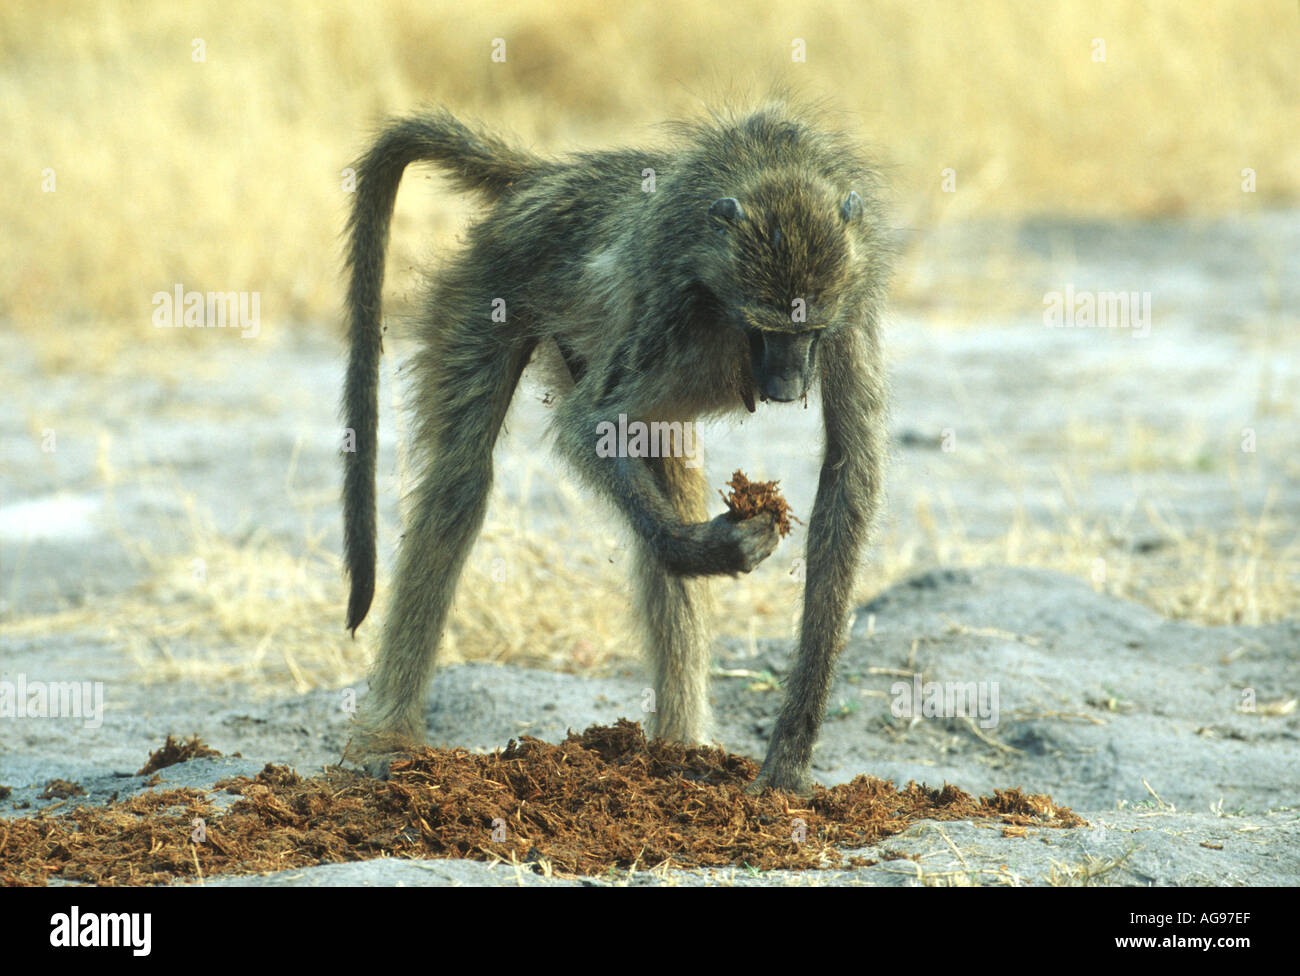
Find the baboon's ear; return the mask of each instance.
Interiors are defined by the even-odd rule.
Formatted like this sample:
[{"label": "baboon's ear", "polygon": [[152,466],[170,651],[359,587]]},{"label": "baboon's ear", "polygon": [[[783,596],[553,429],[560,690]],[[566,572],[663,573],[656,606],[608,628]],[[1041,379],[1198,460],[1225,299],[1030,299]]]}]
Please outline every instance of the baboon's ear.
[{"label": "baboon's ear", "polygon": [[734,224],[744,217],[744,210],[738,200],[733,197],[725,197],[717,200],[711,205],[708,212],[710,216],[718,218],[728,223]]},{"label": "baboon's ear", "polygon": [[848,195],[841,206],[840,213],[842,220],[846,223],[850,222],[859,217],[863,211],[863,204],[862,199],[856,191],[851,191]]}]

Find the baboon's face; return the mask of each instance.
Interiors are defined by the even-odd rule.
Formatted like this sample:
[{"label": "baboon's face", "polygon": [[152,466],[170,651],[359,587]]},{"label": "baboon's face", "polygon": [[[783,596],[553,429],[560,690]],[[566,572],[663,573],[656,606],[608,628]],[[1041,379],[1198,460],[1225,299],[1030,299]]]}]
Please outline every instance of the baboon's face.
[{"label": "baboon's face", "polygon": [[723,309],[728,324],[742,332],[747,344],[752,385],[740,394],[751,413],[755,391],[764,401],[789,402],[802,398],[811,387],[819,338],[838,327],[841,298],[849,282],[852,225],[861,218],[863,203],[855,191],[840,200],[817,188],[774,182],[760,185],[742,201],[731,197],[719,199],[708,209],[712,230],[726,240],[728,259],[723,281],[710,284]]},{"label": "baboon's face", "polygon": [[751,371],[755,387],[763,401],[790,402],[803,398],[811,384],[818,333],[813,331],[790,333],[751,329],[748,334]]}]

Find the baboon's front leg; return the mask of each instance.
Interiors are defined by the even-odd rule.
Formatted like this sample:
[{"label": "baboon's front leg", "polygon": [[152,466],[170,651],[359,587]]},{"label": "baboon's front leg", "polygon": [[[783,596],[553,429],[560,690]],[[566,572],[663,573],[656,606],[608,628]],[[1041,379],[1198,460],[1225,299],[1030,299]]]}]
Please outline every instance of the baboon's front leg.
[{"label": "baboon's front leg", "polygon": [[[655,696],[646,731],[666,740],[693,745],[706,743],[710,726],[708,687],[711,653],[711,597],[708,578],[688,578],[668,572],[650,543],[637,539],[633,581],[639,628],[643,635],[646,658],[653,676]],[[698,467],[689,467],[682,458],[647,459],[646,464],[683,524],[703,522],[707,517],[707,483]]]},{"label": "baboon's front leg", "polygon": [[810,759],[825,713],[836,658],[842,650],[858,564],[879,501],[885,452],[884,383],[873,334],[851,333],[826,352],[822,394],[826,443],[815,504],[810,518],[807,543],[805,599],[797,657],[787,683],[786,698],[771,736],[766,759],[749,792],[771,787],[805,795],[811,792]]},{"label": "baboon's front leg", "polygon": [[585,405],[578,389],[561,406],[557,420],[558,444],[584,481],[616,506],[626,516],[640,543],[668,574],[690,577],[749,572],[773,552],[779,540],[774,519],[766,513],[737,522],[722,514],[709,521],[693,521],[703,517],[703,512],[687,513],[679,509],[643,458],[631,457],[602,457],[597,454],[598,425],[604,422],[615,423],[620,413],[637,417],[631,411],[617,407],[595,410]]}]

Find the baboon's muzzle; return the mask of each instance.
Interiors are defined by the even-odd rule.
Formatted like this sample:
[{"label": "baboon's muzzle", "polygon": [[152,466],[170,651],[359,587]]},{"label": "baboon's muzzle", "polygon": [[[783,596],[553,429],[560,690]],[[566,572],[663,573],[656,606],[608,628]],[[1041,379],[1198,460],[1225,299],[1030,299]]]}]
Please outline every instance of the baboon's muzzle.
[{"label": "baboon's muzzle", "polygon": [[791,402],[805,396],[811,383],[815,343],[815,333],[787,333],[754,329],[749,333],[752,373],[756,387],[762,399],[780,402]]}]

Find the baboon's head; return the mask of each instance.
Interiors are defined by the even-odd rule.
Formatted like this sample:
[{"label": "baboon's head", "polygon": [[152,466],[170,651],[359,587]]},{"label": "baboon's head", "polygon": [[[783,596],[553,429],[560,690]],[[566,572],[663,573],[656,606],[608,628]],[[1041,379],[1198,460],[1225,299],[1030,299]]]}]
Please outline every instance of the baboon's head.
[{"label": "baboon's head", "polygon": [[765,401],[789,402],[803,398],[811,385],[819,339],[838,326],[841,300],[851,281],[854,223],[863,220],[864,203],[856,190],[837,195],[828,187],[773,177],[757,184],[739,197],[721,197],[708,208],[710,231],[723,246],[722,261],[712,268],[706,285],[722,309],[726,323],[742,332],[748,349],[751,383],[742,383],[741,396],[750,412],[754,412],[754,392]]}]

